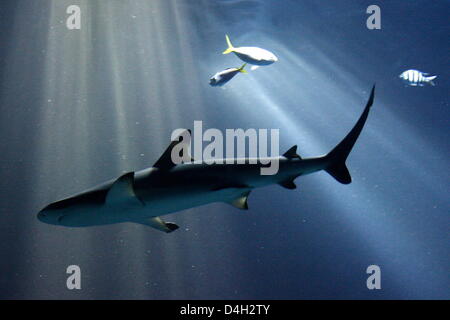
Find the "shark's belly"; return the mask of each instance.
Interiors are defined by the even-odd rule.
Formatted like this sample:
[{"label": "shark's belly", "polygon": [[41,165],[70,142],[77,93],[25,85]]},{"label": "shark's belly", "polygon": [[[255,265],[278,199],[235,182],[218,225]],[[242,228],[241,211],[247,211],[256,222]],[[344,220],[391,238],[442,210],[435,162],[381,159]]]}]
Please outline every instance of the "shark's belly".
[{"label": "shark's belly", "polygon": [[130,219],[136,218],[136,214],[143,218],[150,217],[160,216],[200,206],[215,202],[228,202],[239,196],[244,192],[250,190],[250,188],[224,188],[224,189],[212,191],[208,190],[194,189],[190,190],[186,189],[169,190],[159,189],[154,189],[152,193],[147,196],[141,198],[144,204],[140,212],[130,212]]},{"label": "shark's belly", "polygon": [[83,227],[105,225],[118,223],[122,222],[127,221],[126,216],[127,211],[133,210],[133,208],[120,208],[110,207],[106,205],[94,205],[90,206],[81,206],[73,208],[63,211],[59,219],[59,224],[63,226],[70,227]]}]

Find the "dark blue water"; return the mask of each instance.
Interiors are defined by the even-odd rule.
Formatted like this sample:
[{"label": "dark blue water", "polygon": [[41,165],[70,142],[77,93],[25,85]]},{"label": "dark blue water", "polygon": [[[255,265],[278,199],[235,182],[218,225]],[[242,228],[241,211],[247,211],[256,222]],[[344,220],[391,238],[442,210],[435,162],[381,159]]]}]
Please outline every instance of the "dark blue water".
[{"label": "dark blue water", "polygon": [[[381,30],[366,29],[368,1],[235,1],[116,0],[1,1],[0,11],[0,298],[65,299],[89,298],[114,299],[379,299],[450,299],[449,200],[449,82],[448,1],[394,1],[378,3],[381,9]],[[377,86],[375,103],[365,127],[347,162],[354,183],[343,186],[323,172],[297,179],[298,189],[291,191],[276,185],[254,190],[249,197],[249,210],[244,212],[220,202],[166,216],[181,227],[169,235],[140,225],[126,224],[80,229],[61,228],[40,223],[35,216],[42,206],[127,172],[152,166],[169,143],[172,130],[193,127],[193,120],[202,120],[205,128],[279,128],[281,153],[296,143],[303,158],[327,153],[347,134],[359,116],[374,82]],[[277,54],[279,62],[234,78],[222,88],[209,87],[208,80],[217,71],[242,65],[237,56],[220,54],[226,47],[224,35],[228,34],[236,46],[259,46]],[[406,87],[397,76],[409,68],[438,75],[436,86]],[[82,290],[66,289],[66,267],[75,264],[82,268]],[[81,6],[81,30],[68,30],[65,25],[67,6],[74,4]],[[381,290],[366,289],[366,268],[373,263],[381,268]]]}]

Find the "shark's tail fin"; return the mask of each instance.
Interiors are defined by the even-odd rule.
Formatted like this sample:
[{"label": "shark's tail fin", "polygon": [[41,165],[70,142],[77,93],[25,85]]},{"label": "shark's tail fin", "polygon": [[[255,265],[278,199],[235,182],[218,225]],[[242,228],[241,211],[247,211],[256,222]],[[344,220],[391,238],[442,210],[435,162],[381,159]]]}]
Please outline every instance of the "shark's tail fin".
[{"label": "shark's tail fin", "polygon": [[347,167],[345,163],[347,158],[360,134],[363,128],[374,100],[374,93],[375,85],[371,92],[370,97],[364,110],[362,114],[357,122],[353,128],[341,142],[325,157],[329,159],[329,166],[325,170],[339,182],[345,184],[349,184],[352,180],[349,172]]},{"label": "shark's tail fin", "polygon": [[226,40],[228,47],[223,53],[223,54],[227,54],[233,52],[235,48],[233,46],[228,35],[226,35]]}]

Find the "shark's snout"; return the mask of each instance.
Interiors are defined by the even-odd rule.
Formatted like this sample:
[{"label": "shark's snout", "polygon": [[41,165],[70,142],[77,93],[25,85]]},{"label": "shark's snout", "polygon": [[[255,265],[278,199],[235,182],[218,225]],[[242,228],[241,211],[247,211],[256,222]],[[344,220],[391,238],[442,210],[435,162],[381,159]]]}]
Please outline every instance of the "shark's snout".
[{"label": "shark's snout", "polygon": [[62,212],[59,210],[52,207],[52,205],[48,205],[40,211],[38,212],[37,217],[38,220],[44,223],[56,225],[60,223],[63,216]]},{"label": "shark's snout", "polygon": [[37,215],[37,217],[39,221],[43,222],[43,219],[48,215],[43,211],[45,210],[41,210]]}]

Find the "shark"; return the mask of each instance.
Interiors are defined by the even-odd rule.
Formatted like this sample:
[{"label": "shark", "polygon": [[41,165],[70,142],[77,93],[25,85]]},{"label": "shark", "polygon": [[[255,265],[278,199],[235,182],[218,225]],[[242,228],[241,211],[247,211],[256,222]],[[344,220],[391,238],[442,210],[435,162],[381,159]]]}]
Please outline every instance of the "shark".
[{"label": "shark", "polygon": [[152,167],[134,172],[128,172],[117,178],[75,195],[50,204],[37,213],[37,218],[42,222],[47,224],[68,227],[84,227],[106,225],[129,222],[144,225],[168,233],[175,231],[179,228],[177,224],[162,220],[162,216],[184,210],[216,202],[228,203],[239,209],[248,210],[248,198],[253,189],[273,184],[277,184],[287,189],[296,189],[295,178],[324,170],[340,183],[348,184],[353,181],[346,165],[346,161],[365,124],[374,100],[374,85],[367,103],[362,113],[354,126],[341,142],[325,155],[311,158],[303,158],[298,154],[296,145],[274,160],[280,161],[278,173],[271,175],[260,175],[260,169],[268,160],[262,161],[228,162],[224,159],[221,163],[208,164],[195,160],[178,163],[172,161],[172,149],[182,142],[181,136],[172,140],[166,150]]}]

